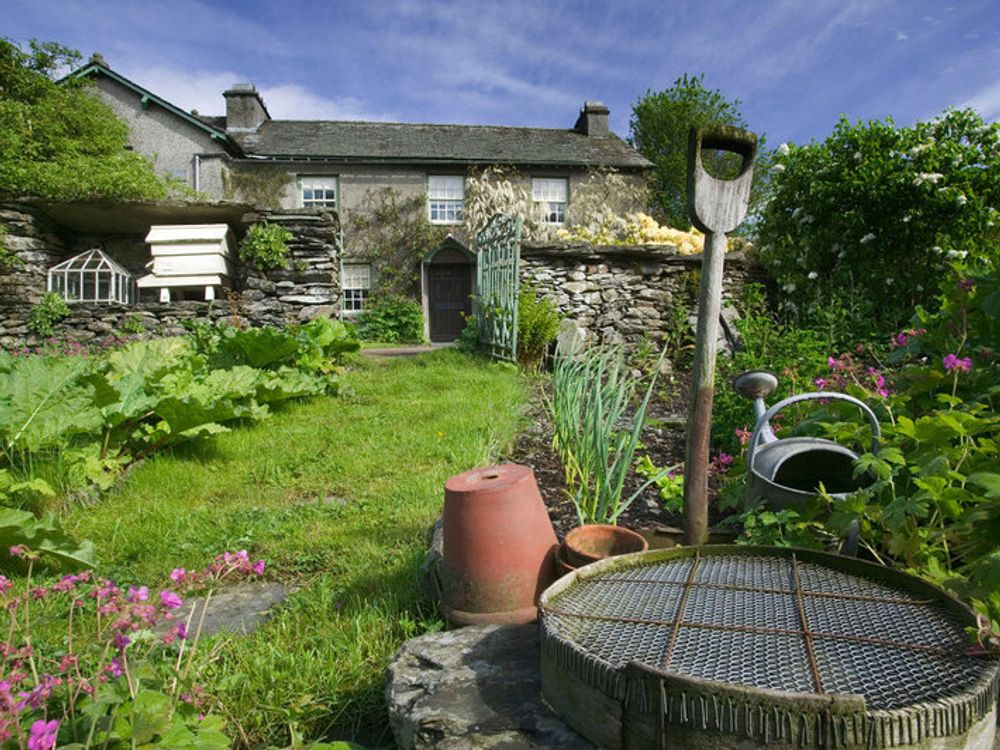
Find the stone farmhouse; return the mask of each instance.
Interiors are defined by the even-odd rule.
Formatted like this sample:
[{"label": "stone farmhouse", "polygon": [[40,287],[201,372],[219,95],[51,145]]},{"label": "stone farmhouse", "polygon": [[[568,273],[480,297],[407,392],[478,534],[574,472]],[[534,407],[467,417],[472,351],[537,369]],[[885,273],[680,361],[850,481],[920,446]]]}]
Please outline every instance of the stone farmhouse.
[{"label": "stone farmhouse", "polygon": [[[599,102],[585,102],[572,128],[543,128],[346,121],[273,120],[257,88],[243,82],[224,92],[225,116],[208,116],[184,110],[115,71],[96,53],[85,66],[69,75],[91,81],[97,94],[131,127],[131,148],[152,160],[158,173],[175,177],[212,200],[245,202],[261,208],[307,213],[335,209],[345,225],[371,192],[390,187],[405,199],[424,195],[430,223],[458,228],[462,221],[466,178],[472,171],[492,165],[511,167],[552,224],[563,224],[572,190],[596,168],[610,168],[638,178],[652,165],[608,128],[609,109]],[[431,340],[451,340],[459,335],[475,284],[475,258],[457,231],[434,252],[420,261],[421,295]],[[347,237],[339,261],[341,314],[348,316],[363,308],[378,270],[362,259]]]}]

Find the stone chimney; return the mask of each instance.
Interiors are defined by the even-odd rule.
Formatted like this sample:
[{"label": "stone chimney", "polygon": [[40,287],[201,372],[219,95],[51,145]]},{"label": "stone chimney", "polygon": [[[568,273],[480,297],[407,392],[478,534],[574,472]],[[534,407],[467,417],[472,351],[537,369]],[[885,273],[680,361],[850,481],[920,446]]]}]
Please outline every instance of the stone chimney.
[{"label": "stone chimney", "polygon": [[599,101],[586,101],[575,124],[574,129],[582,134],[593,137],[606,137],[610,135],[608,120],[609,114],[609,108]]},{"label": "stone chimney", "polygon": [[271,119],[264,103],[254,85],[249,83],[237,83],[223,93],[226,101],[226,131],[256,131],[263,121]]}]

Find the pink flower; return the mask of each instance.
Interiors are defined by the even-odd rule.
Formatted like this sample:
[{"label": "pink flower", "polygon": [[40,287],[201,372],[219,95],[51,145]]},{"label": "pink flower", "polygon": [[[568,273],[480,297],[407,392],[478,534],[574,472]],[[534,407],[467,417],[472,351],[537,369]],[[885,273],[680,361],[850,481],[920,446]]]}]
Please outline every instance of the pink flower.
[{"label": "pink flower", "polygon": [[265,560],[261,559],[254,563],[252,567],[253,572],[257,575],[261,575],[264,573],[266,565]]},{"label": "pink flower", "polygon": [[970,372],[973,366],[972,358],[959,358],[954,353],[950,353],[941,360],[946,371],[953,371]]},{"label": "pink flower", "polygon": [[172,571],[170,575],[171,579],[174,583],[180,583],[185,579],[186,575],[186,570],[183,568],[177,568]]},{"label": "pink flower", "polygon": [[16,557],[20,557],[25,555],[28,549],[23,545],[14,545],[9,548],[9,555]]},{"label": "pink flower", "polygon": [[735,428],[735,434],[739,441],[741,446],[746,445],[749,441],[752,436],[752,432],[745,428]]},{"label": "pink flower", "polygon": [[824,389],[828,386],[828,381],[821,377],[816,377],[813,382],[816,387],[820,389]]},{"label": "pink flower", "polygon": [[105,670],[108,673],[115,677],[120,677],[123,673],[121,662],[118,658],[112,658]]},{"label": "pink flower", "polygon": [[144,601],[148,600],[149,590],[145,585],[138,588],[134,587],[129,587],[127,596],[128,602]]},{"label": "pink flower", "polygon": [[10,591],[14,587],[14,583],[1,574],[0,577],[0,594],[5,594]]},{"label": "pink flower", "polygon": [[40,719],[36,721],[31,725],[28,743],[28,750],[50,750],[54,747],[60,722],[57,720],[45,721]]},{"label": "pink flower", "polygon": [[177,594],[167,590],[163,590],[160,594],[161,602],[163,606],[169,609],[178,609],[182,604],[182,599]]}]

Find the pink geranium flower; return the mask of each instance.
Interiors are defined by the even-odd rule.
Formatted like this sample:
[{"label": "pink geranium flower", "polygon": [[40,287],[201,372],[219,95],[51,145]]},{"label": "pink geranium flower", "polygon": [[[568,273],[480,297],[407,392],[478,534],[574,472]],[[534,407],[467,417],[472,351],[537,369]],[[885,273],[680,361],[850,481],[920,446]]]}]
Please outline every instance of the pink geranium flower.
[{"label": "pink geranium flower", "polygon": [[972,358],[959,358],[954,353],[950,353],[943,358],[942,362],[946,371],[965,372],[970,372],[973,366]]},{"label": "pink geranium flower", "polygon": [[28,750],[50,750],[54,747],[60,722],[57,720],[52,720],[47,722],[43,720],[37,720],[31,725],[28,743]]},{"label": "pink geranium flower", "polygon": [[161,602],[167,609],[178,609],[182,604],[182,599],[175,593],[168,590],[163,590],[160,594]]}]

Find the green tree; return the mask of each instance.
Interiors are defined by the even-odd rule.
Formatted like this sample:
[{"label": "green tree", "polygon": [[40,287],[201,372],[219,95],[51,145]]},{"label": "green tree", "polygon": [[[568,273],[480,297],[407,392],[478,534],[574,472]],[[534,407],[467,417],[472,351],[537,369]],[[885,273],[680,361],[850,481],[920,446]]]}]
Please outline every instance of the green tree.
[{"label": "green tree", "polygon": [[[689,130],[694,126],[725,125],[749,128],[740,111],[740,100],[729,100],[718,90],[710,90],[705,87],[704,75],[692,76],[684,74],[665,90],[655,92],[650,90],[632,106],[629,142],[655,165],[653,190],[651,195],[654,211],[661,213],[671,227],[690,228],[687,206],[686,176],[687,172],[686,154]],[[706,168],[720,176],[728,176],[734,164],[729,155],[705,156]],[[758,153],[763,152],[763,137],[759,137]]]},{"label": "green tree", "polygon": [[108,106],[89,93],[85,82],[71,79],[57,84],[51,77],[56,71],[80,61],[79,53],[52,42],[29,41],[26,50],[12,40],[0,38],[0,194],[9,197],[34,196],[66,200],[95,197],[153,199],[165,197],[167,184],[156,176],[149,161],[125,149],[129,134],[127,126]]},{"label": "green tree", "polygon": [[823,331],[831,342],[846,346],[858,337],[884,340],[911,317],[916,306],[928,303],[940,280],[957,266],[960,272],[1000,261],[1000,124],[986,123],[973,110],[950,110],[933,120],[899,128],[890,120],[852,123],[843,117],[827,140],[802,146],[783,144],[776,151],[769,186],[770,197],[757,228],[757,245],[765,265],[781,286],[783,311],[794,321]]}]

